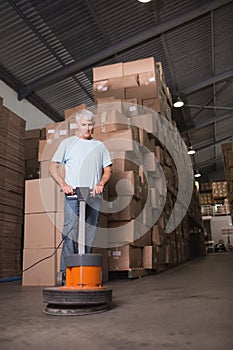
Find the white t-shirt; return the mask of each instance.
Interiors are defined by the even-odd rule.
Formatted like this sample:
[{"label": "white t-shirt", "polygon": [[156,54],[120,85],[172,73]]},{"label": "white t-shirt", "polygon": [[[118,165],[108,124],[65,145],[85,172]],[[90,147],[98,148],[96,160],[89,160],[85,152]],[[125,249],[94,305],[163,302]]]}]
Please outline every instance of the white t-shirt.
[{"label": "white t-shirt", "polygon": [[55,153],[52,158],[52,162],[54,162],[65,165],[65,179],[66,183],[74,188],[79,187],[88,187],[92,190],[100,180],[102,175],[103,168],[112,164],[111,158],[108,150],[104,143],[98,140],[94,139],[87,140],[81,139],[76,136],[72,136],[61,141]]}]

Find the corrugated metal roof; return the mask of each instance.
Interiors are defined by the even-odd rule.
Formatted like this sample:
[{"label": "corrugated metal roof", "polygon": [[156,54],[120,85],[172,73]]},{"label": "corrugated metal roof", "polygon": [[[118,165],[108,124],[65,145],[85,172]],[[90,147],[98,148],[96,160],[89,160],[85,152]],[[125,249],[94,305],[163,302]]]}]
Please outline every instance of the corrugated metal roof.
[{"label": "corrugated metal roof", "polygon": [[[63,120],[63,113],[65,109],[84,103],[91,107],[94,103],[92,87],[92,67],[101,65],[131,61],[153,56],[156,61],[162,62],[166,82],[174,98],[180,94],[186,105],[180,110],[173,110],[172,114],[176,121],[185,141],[198,150],[195,156],[195,167],[204,166],[208,172],[218,169],[221,162],[219,158],[221,154],[219,144],[232,136],[232,113],[233,79],[233,1],[222,0],[202,1],[191,0],[159,1],[153,0],[145,5],[135,0],[120,0],[116,1],[102,0],[67,1],[35,0],[0,0],[1,21],[0,26],[1,47],[0,60],[2,79],[17,90],[18,94],[29,99],[56,121]],[[82,69],[71,70],[72,65],[81,63]],[[216,161],[212,164],[207,164],[212,158]],[[212,109],[214,105],[223,109]]]}]

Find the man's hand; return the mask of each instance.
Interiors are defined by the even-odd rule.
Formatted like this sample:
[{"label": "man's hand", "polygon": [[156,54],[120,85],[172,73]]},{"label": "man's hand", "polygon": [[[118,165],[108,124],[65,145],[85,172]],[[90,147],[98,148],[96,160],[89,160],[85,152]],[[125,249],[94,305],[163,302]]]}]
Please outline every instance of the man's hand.
[{"label": "man's hand", "polygon": [[58,170],[58,164],[55,162],[50,162],[49,168],[49,172],[52,177],[60,187],[62,191],[66,194],[73,194],[73,190],[72,186],[68,185],[65,181],[60,175],[59,171]]},{"label": "man's hand", "polygon": [[103,193],[104,189],[104,185],[103,185],[99,183],[99,184],[96,185],[91,193],[92,197],[94,197],[98,194],[99,194]]},{"label": "man's hand", "polygon": [[63,179],[61,182],[61,185],[60,186],[62,191],[66,194],[71,194],[71,195],[73,194],[73,190],[72,186],[68,185]]},{"label": "man's hand", "polygon": [[103,193],[104,189],[104,185],[108,182],[111,176],[112,170],[111,171],[111,166],[108,166],[103,169],[103,173],[101,178],[98,184],[96,185],[91,193],[92,197],[95,197],[95,195]]}]

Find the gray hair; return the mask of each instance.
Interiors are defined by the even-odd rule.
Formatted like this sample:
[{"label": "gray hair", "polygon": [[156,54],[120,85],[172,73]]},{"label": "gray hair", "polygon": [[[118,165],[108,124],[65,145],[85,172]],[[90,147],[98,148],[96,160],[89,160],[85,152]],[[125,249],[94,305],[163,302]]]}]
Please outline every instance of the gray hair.
[{"label": "gray hair", "polygon": [[84,109],[79,111],[75,114],[76,122],[79,123],[80,123],[80,118],[82,118],[89,121],[91,120],[93,123],[94,126],[94,115],[91,111]]}]

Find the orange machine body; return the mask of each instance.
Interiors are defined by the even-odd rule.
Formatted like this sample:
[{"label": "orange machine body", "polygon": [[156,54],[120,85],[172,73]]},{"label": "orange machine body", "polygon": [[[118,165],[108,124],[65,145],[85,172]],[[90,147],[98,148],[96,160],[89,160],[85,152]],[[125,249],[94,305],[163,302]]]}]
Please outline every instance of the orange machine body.
[{"label": "orange machine body", "polygon": [[102,287],[102,270],[100,266],[74,266],[72,267],[67,267],[66,270],[66,285],[60,288],[65,289],[71,288],[80,289],[101,289],[105,287]]}]

